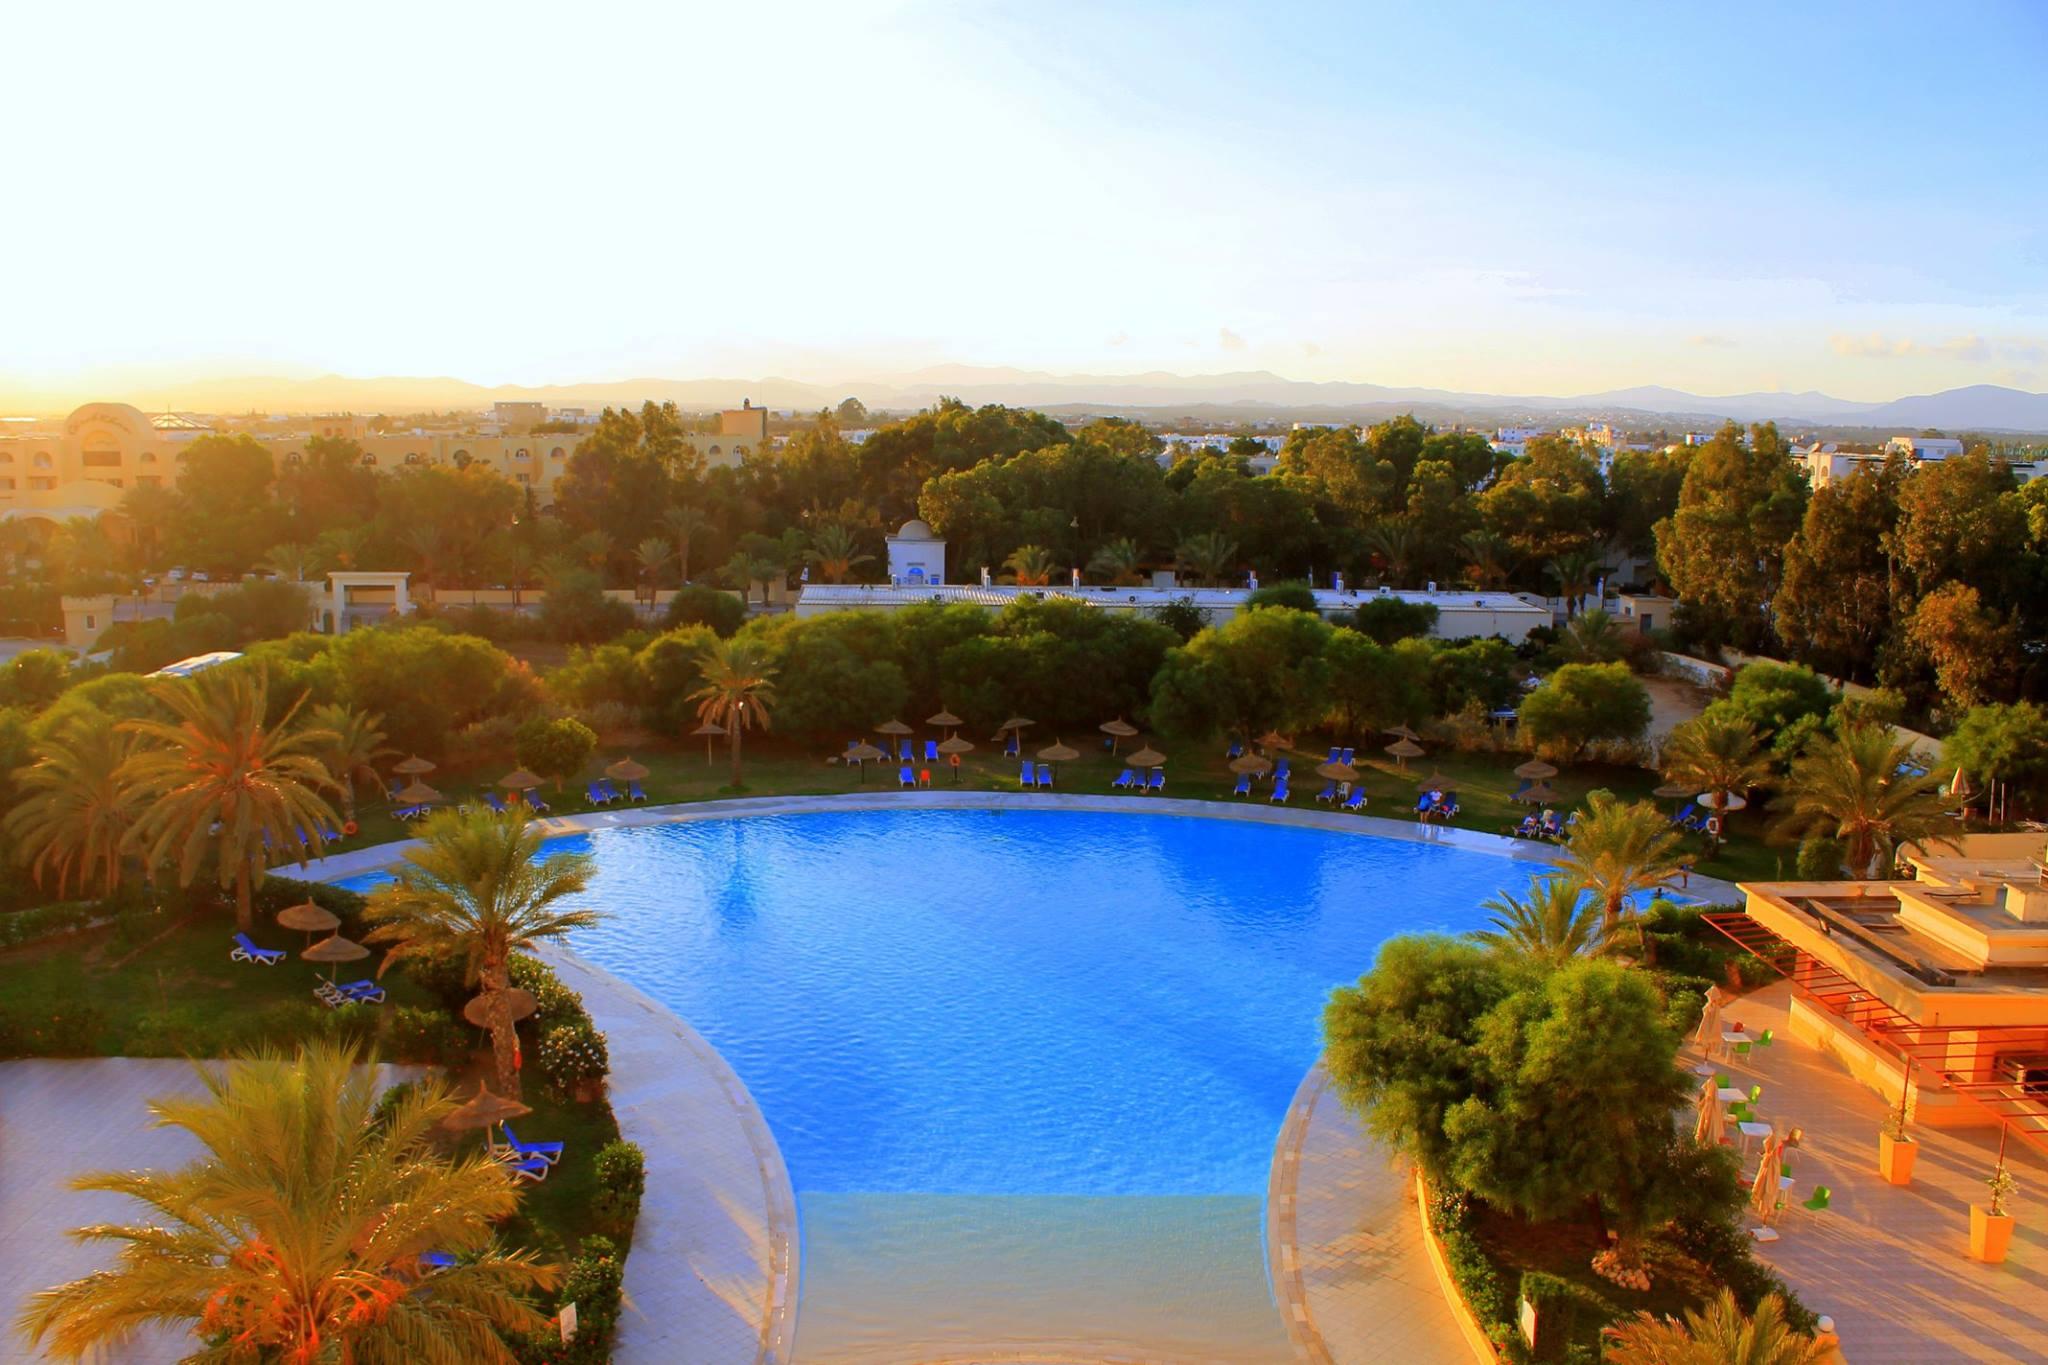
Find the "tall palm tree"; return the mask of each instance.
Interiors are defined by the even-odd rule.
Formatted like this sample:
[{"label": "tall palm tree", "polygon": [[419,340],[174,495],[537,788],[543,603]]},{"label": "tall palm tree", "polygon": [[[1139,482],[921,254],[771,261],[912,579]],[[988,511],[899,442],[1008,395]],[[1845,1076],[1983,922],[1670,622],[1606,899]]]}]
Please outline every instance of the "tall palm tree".
[{"label": "tall palm tree", "polygon": [[1785,1320],[1785,1302],[1775,1294],[1764,1296],[1753,1317],[1745,1318],[1730,1291],[1725,1289],[1704,1309],[1686,1310],[1683,1323],[1644,1312],[1609,1329],[1605,1360],[1610,1365],[1814,1365],[1828,1357],[1833,1348],[1793,1329]]},{"label": "tall palm tree", "polygon": [[1822,832],[1845,841],[1849,866],[1867,877],[1883,875],[1902,846],[1923,847],[1930,842],[1955,846],[1954,803],[1940,791],[1940,780],[1931,774],[1914,776],[1902,771],[1912,761],[1912,745],[1895,740],[1888,729],[1873,725],[1848,726],[1838,738],[1817,733],[1792,765],[1784,793],[1773,806],[1782,813],[1779,828],[1790,837]]},{"label": "tall palm tree", "polygon": [[1514,558],[1512,548],[1504,538],[1490,531],[1480,530],[1468,533],[1461,541],[1466,572],[1477,588],[1484,590],[1504,586],[1512,571]]},{"label": "tall palm tree", "polygon": [[656,589],[656,573],[673,555],[673,549],[669,542],[658,537],[648,537],[643,539],[633,548],[639,583],[644,587],[644,598],[650,603],[654,600]]},{"label": "tall palm tree", "polygon": [[1564,602],[1568,619],[1577,613],[1584,598],[1592,592],[1605,567],[1600,557],[1585,551],[1571,551],[1553,558],[1545,567],[1546,574],[1556,582]]},{"label": "tall palm tree", "polygon": [[[1703,792],[1722,792],[1743,796],[1772,780],[1771,757],[1762,750],[1754,725],[1739,717],[1710,710],[1678,726],[1666,737],[1660,754],[1659,769],[1668,783]],[[1717,836],[1710,834],[1710,844],[1719,842]]]},{"label": "tall palm tree", "polygon": [[818,569],[823,582],[834,584],[846,582],[854,569],[863,564],[873,562],[874,556],[859,550],[859,543],[854,533],[843,524],[829,523],[822,526],[814,536],[806,558]]},{"label": "tall palm tree", "polygon": [[[509,965],[513,955],[532,952],[535,944],[596,923],[596,911],[563,907],[560,902],[587,889],[593,868],[589,857],[562,853],[536,862],[545,835],[521,803],[503,816],[472,806],[435,812],[420,829],[420,845],[407,853],[392,882],[371,893],[365,915],[375,926],[367,939],[396,944],[387,962],[411,955],[462,958],[466,979],[488,992],[503,992],[509,985]],[[507,1093],[517,1093],[516,1035],[502,999],[490,1022],[498,1086]]]},{"label": "tall palm tree", "polygon": [[1524,901],[1505,891],[1481,905],[1491,914],[1492,929],[1471,932],[1472,940],[1555,967],[1578,956],[1600,956],[1610,951],[1613,941],[1597,900],[1587,899],[1583,885],[1556,873],[1533,877]]},{"label": "tall palm tree", "polygon": [[1373,524],[1365,533],[1365,545],[1384,575],[1395,587],[1407,580],[1419,546],[1418,539],[1411,524],[1402,519],[1390,518]]},{"label": "tall palm tree", "polygon": [[677,505],[668,510],[661,521],[676,549],[676,554],[682,582],[687,583],[689,579],[690,549],[693,536],[706,529],[709,523],[705,515],[699,509],[686,505]]},{"label": "tall palm tree", "polygon": [[713,721],[724,727],[729,737],[732,785],[736,790],[742,787],[742,734],[748,728],[769,729],[774,698],[774,672],[762,650],[751,642],[732,639],[713,640],[701,653],[700,668],[703,684],[689,696],[699,703],[697,713],[700,721]]},{"label": "tall palm tree", "polygon": [[578,537],[575,543],[575,549],[589,569],[602,575],[607,571],[614,548],[614,540],[610,533],[601,529],[593,529]]},{"label": "tall palm tree", "polygon": [[1682,860],[1681,839],[1655,805],[1646,801],[1625,803],[1603,791],[1592,794],[1585,814],[1573,828],[1562,848],[1561,871],[1594,894],[1601,904],[1604,933],[1615,934],[1622,918],[1626,897],[1634,891],[1654,889],[1677,871]]},{"label": "tall palm tree", "polygon": [[538,558],[532,543],[524,538],[513,538],[504,542],[497,553],[499,566],[510,586],[513,596],[513,609],[517,611],[523,606],[523,591],[535,574]]},{"label": "tall palm tree", "polygon": [[1132,538],[1122,537],[1109,540],[1096,549],[1087,566],[1089,572],[1117,585],[1135,584],[1140,580],[1139,568],[1140,554],[1137,544]]},{"label": "tall palm tree", "polygon": [[431,601],[433,589],[438,585],[438,570],[448,551],[447,539],[439,528],[433,524],[424,522],[407,528],[401,537],[401,542],[411,554],[420,578],[425,580],[425,596]]},{"label": "tall palm tree", "polygon": [[273,546],[263,554],[262,568],[295,582],[304,582],[308,573],[316,570],[319,557],[311,547],[301,543],[287,542]]},{"label": "tall palm tree", "polygon": [[1218,530],[1196,534],[1181,542],[1175,552],[1177,561],[1192,572],[1200,584],[1212,585],[1220,582],[1230,570],[1237,558],[1238,545]]},{"label": "tall palm tree", "polygon": [[240,666],[215,669],[187,679],[168,678],[151,685],[151,696],[172,714],[173,720],[139,719],[121,723],[140,743],[118,769],[118,780],[135,794],[142,808],[130,836],[150,864],[175,862],[180,885],[191,885],[210,851],[215,855],[218,885],[235,890],[238,926],[246,932],[253,924],[252,892],[273,857],[294,850],[303,866],[302,831],[315,856],[325,851],[325,833],[337,817],[321,793],[338,789],[319,755],[334,742],[330,732],[294,724],[304,697],[293,703],[276,725],[268,724],[268,674]]},{"label": "tall palm tree", "polygon": [[[147,1206],[148,1221],[77,1228],[75,1238],[118,1246],[114,1266],[30,1296],[16,1321],[23,1339],[63,1360],[113,1353],[140,1327],[184,1323],[222,1344],[190,1355],[191,1360],[314,1362],[410,1361],[433,1365],[516,1361],[505,1338],[530,1335],[549,1325],[521,1296],[556,1282],[557,1268],[494,1243],[493,1223],[517,1211],[519,1191],[509,1170],[480,1150],[449,1157],[435,1143],[435,1126],[455,1105],[440,1082],[421,1082],[379,1119],[376,1073],[346,1044],[315,1044],[293,1058],[262,1054],[214,1069],[198,1064],[206,1094],[152,1101],[156,1126],[182,1129],[197,1139],[205,1154],[176,1171],[106,1171],[74,1178],[73,1188],[125,1195]],[[419,1257],[430,1250],[454,1253],[456,1266],[425,1275]]]},{"label": "tall palm tree", "polygon": [[1621,659],[1626,651],[1626,643],[1617,620],[1603,609],[1595,607],[1581,612],[1569,622],[1558,641],[1559,652],[1569,663],[1603,663]]},{"label": "tall palm tree", "polygon": [[36,761],[14,774],[18,795],[3,824],[38,885],[61,898],[92,881],[101,896],[111,896],[120,885],[123,853],[139,807],[136,793],[119,778],[119,769],[133,750],[133,739],[102,714],[81,714],[42,742]]},{"label": "tall palm tree", "polygon": [[379,728],[381,716],[356,710],[345,705],[329,703],[313,707],[308,714],[308,723],[318,731],[323,731],[333,736],[318,753],[341,792],[344,817],[352,821],[356,815],[355,778],[366,774],[374,787],[380,784],[374,765],[377,759],[395,754],[396,750],[384,746],[385,734]]},{"label": "tall palm tree", "polygon": [[1052,555],[1045,547],[1033,544],[1025,544],[1017,547],[1006,559],[1003,567],[1011,572],[1016,583],[1021,586],[1043,586],[1049,583],[1054,566]]}]

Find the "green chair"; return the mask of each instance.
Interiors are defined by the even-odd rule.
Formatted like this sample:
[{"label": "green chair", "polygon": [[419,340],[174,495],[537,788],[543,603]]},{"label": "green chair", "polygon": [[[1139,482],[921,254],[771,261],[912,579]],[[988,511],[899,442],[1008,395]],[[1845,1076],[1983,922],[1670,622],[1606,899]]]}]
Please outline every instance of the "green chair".
[{"label": "green chair", "polygon": [[1816,1186],[1812,1196],[1800,1206],[1810,1211],[1817,1212],[1829,1210],[1831,1197],[1831,1187],[1825,1186]]},{"label": "green chair", "polygon": [[1730,1077],[1724,1074],[1717,1074],[1714,1079],[1717,1089],[1723,1089],[1732,1088],[1732,1081]]},{"label": "green chair", "polygon": [[1740,1042],[1733,1045],[1732,1052],[1737,1059],[1746,1058],[1751,1050],[1752,1044],[1748,1042]]},{"label": "green chair", "polygon": [[1768,1047],[1774,1042],[1774,1031],[1767,1028],[1762,1031],[1756,1042],[1757,1046],[1762,1047]]},{"label": "green chair", "polygon": [[1748,1102],[1752,1105],[1760,1101],[1762,1090],[1761,1084],[1753,1084],[1749,1091]]}]

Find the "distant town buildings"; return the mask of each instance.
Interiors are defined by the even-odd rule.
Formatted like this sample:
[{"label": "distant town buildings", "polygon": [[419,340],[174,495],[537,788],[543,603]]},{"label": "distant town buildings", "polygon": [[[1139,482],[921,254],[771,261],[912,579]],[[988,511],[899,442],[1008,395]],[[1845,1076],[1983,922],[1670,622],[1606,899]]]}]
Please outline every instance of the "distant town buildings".
[{"label": "distant town buildings", "polygon": [[[1864,466],[1881,465],[1895,456],[1915,468],[1965,454],[1965,444],[1959,439],[1900,435],[1892,437],[1881,446],[1818,440],[1805,447],[1794,447],[1794,456],[1805,465],[1812,487],[1820,488],[1850,476]],[[2017,479],[2023,483],[2048,474],[2048,461],[2016,462],[2010,465]]]}]

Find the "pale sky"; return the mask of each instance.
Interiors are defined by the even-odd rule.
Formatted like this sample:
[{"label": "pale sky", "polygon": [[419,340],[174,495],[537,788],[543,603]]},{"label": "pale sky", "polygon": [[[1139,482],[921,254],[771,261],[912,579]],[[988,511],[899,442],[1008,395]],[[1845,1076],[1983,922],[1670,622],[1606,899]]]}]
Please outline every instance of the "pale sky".
[{"label": "pale sky", "polygon": [[1865,400],[1984,382],[2048,390],[2048,4],[1290,5],[615,3],[93,4],[14,6],[0,22],[6,193],[0,200],[0,390],[76,384],[81,374],[304,373],[453,376],[482,383],[545,383],[647,376],[847,379],[948,362],[1080,372],[1271,370],[1295,378],[1551,394],[1658,382],[1705,393],[1807,387]]}]

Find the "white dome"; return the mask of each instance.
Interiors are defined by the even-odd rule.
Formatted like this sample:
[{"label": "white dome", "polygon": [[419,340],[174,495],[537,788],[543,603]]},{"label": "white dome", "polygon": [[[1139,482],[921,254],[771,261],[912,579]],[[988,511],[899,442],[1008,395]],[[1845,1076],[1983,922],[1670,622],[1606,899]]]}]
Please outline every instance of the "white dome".
[{"label": "white dome", "polygon": [[905,522],[893,538],[901,540],[937,540],[938,538],[932,528],[922,519],[914,518]]}]

